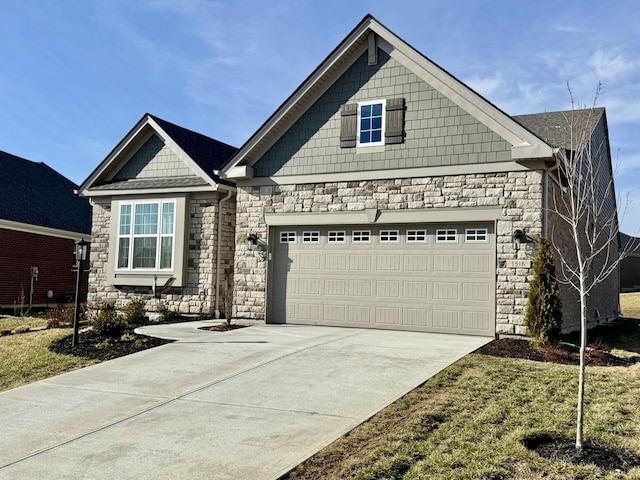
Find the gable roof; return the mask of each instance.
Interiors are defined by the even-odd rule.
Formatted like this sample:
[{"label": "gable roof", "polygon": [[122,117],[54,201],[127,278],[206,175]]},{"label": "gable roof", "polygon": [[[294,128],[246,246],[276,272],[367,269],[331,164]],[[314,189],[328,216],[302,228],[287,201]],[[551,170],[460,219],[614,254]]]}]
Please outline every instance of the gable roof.
[{"label": "gable roof", "polygon": [[[603,115],[605,115],[605,109],[601,107],[599,108],[580,109],[513,116],[513,119],[517,121],[553,147],[558,147],[566,149],[576,148],[576,141],[582,138],[588,138],[593,131]],[[575,138],[572,142],[572,134]]]},{"label": "gable roof", "polygon": [[238,178],[251,175],[250,168],[331,86],[371,45],[383,50],[441,93],[498,134],[512,145],[512,159],[517,160],[548,158],[552,156],[552,148],[539,138],[452,75],[431,61],[381,24],[372,15],[366,15],[355,28],[245,143],[223,168],[223,177]]},{"label": "gable roof", "polygon": [[91,234],[91,207],[88,200],[77,196],[74,192],[78,186],[42,162],[35,162],[0,151],[0,220],[55,229],[83,234]]},{"label": "gable roof", "polygon": [[[231,181],[221,179],[217,172],[230,157],[237,151],[235,147],[177,125],[150,114],[146,113],[79,187],[79,191],[82,196],[104,195],[132,190],[138,193],[157,191],[170,187],[180,191],[196,189],[217,189],[220,184],[229,187],[235,186]],[[114,176],[153,133],[158,135],[199,178],[191,179],[160,179],[114,180]]]}]

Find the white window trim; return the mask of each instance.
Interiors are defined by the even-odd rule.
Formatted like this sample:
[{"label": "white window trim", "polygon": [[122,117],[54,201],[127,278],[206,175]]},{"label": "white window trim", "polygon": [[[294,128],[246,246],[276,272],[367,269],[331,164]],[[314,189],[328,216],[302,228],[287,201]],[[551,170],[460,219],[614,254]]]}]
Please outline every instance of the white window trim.
[{"label": "white window trim", "polygon": [[[382,243],[389,243],[398,244],[400,241],[400,231],[396,229],[385,229],[379,231],[379,242]],[[395,236],[395,239],[383,239],[383,236],[392,237],[390,236]]]},{"label": "white window trim", "polygon": [[342,244],[346,243],[346,231],[342,230],[343,231],[329,231],[327,234],[327,243],[330,244]]},{"label": "white window trim", "polygon": [[[406,229],[406,243],[427,243],[427,229]],[[424,237],[421,239],[415,238],[410,240],[409,236],[420,237]]]},{"label": "white window trim", "polygon": [[[156,195],[114,198],[111,203],[108,249],[108,257],[105,263],[108,285],[125,286],[138,286],[151,288],[154,284],[161,286],[170,280],[173,287],[182,287],[187,285],[187,237],[188,201],[185,193],[168,196],[156,196]],[[172,264],[172,268],[159,270],[147,269],[117,269],[120,208],[121,204],[171,202],[175,202],[174,215],[174,238]]]},{"label": "white window trim", "polygon": [[[383,146],[385,145],[385,137],[386,115],[386,99],[379,99],[377,100],[365,101],[357,103],[357,118],[356,141],[356,148],[365,148]],[[375,104],[382,104],[381,133],[381,141],[377,142],[360,143],[360,137],[361,129],[360,131],[361,121],[361,106],[374,105]]]},{"label": "white window trim", "polygon": [[297,242],[297,232],[295,231],[282,231],[281,230],[279,240],[280,238],[280,243],[291,243],[296,244]]},{"label": "white window trim", "polygon": [[[355,230],[353,231],[352,232],[352,243],[371,243],[371,230]],[[367,237],[365,238],[363,240],[363,237]]]},{"label": "white window trim", "polygon": [[320,232],[318,231],[303,231],[302,234],[302,243],[320,243]]},{"label": "white window trim", "polygon": [[[436,243],[458,243],[458,233],[456,229],[437,229],[436,232],[435,236],[436,240]],[[446,238],[445,239],[441,239],[437,238],[442,234],[446,237],[448,237],[451,232],[454,232],[454,239],[450,239]]]},{"label": "white window trim", "polygon": [[[148,200],[137,200],[120,202],[118,206],[117,221],[117,229],[114,265],[116,272],[169,272],[173,270],[176,262],[175,258],[176,244],[176,227],[177,205],[175,200],[171,199],[150,199]],[[144,204],[158,204],[158,214],[157,232],[154,234],[135,234],[135,216],[136,206]],[[156,246],[155,267],[133,268],[133,260],[134,244],[136,238],[157,238]],[[167,234],[162,233],[162,220],[163,206],[166,204],[173,204],[173,217],[172,234]],[[161,246],[163,238],[172,238],[171,267],[160,268],[161,258]],[[128,267],[118,267],[120,240],[122,238],[129,238]],[[125,205],[131,205],[129,228],[129,235],[124,235],[120,233],[120,227],[122,208]]]},{"label": "white window trim", "polygon": [[[465,230],[465,243],[488,243],[489,239],[488,228],[471,228]],[[478,233],[480,231],[484,232],[484,239],[477,239]],[[470,232],[474,232],[474,235],[476,238],[469,239]]]}]

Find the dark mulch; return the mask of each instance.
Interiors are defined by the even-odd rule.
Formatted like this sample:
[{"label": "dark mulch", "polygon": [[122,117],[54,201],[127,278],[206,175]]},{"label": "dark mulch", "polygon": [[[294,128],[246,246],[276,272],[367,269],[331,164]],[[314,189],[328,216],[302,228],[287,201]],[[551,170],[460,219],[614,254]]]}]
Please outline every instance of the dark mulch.
[{"label": "dark mulch", "polygon": [[[566,345],[558,344],[541,347],[533,345],[530,341],[517,339],[504,338],[495,340],[477,350],[476,353],[499,357],[518,358],[543,362],[550,362],[562,364],[579,365],[579,352],[576,348]],[[587,366],[626,366],[633,365],[633,361],[613,355],[607,351],[606,347],[600,344],[595,344],[588,349],[586,353]]]},{"label": "dark mulch", "polygon": [[173,341],[141,335],[134,333],[133,329],[127,329],[122,336],[114,337],[110,337],[98,334],[92,330],[81,331],[78,336],[78,341],[76,347],[72,347],[72,335],[68,336],[53,344],[49,349],[56,353],[72,355],[104,361],[127,355],[171,342]]},{"label": "dark mulch", "polygon": [[575,440],[554,437],[545,434],[541,434],[525,438],[522,442],[525,447],[543,457],[552,461],[566,462],[578,465],[595,465],[604,471],[619,472],[626,472],[635,467],[640,467],[640,455],[631,451],[616,447],[603,446],[590,442],[585,442],[581,452],[576,451]]},{"label": "dark mulch", "polygon": [[200,328],[201,330],[214,331],[224,332],[242,328],[246,327],[248,325],[230,324],[229,324],[225,322],[219,324],[211,326],[203,327]]}]

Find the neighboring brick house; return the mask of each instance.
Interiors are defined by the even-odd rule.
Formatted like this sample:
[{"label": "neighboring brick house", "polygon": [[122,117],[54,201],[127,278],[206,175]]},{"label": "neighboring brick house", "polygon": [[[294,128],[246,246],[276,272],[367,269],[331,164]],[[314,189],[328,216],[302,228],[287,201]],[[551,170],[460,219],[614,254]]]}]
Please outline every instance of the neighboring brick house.
[{"label": "neighboring brick house", "polygon": [[[510,117],[400,39],[369,15],[355,28],[223,167],[222,176],[237,183],[234,318],[280,323],[350,326],[483,335],[525,334],[524,316],[532,270],[532,242],[519,248],[514,242],[514,234],[526,240],[548,235],[552,218],[547,209],[556,180],[552,170],[563,147],[546,133],[556,127],[553,115]],[[600,291],[614,293],[596,298],[589,312],[590,320],[602,320],[618,316],[617,275],[612,275]],[[576,327],[575,295],[565,289],[565,331]],[[607,142],[604,110],[599,112],[591,133]]]},{"label": "neighboring brick house", "polygon": [[[37,163],[0,151],[0,308],[18,308],[52,306],[72,301],[75,296],[76,274],[72,270],[74,263],[75,242],[81,239],[90,240],[91,207],[86,199],[79,198],[74,192],[78,186],[43,163]],[[82,298],[86,297],[86,273],[80,286]]]},{"label": "neighboring brick house", "polygon": [[90,198],[93,207],[91,269],[88,302],[98,305],[110,300],[121,306],[134,297],[142,295],[151,300],[147,305],[148,309],[154,309],[156,299],[183,313],[212,314],[223,309],[222,299],[227,276],[231,271],[234,252],[235,206],[235,187],[231,182],[220,179],[216,171],[237,151],[234,147],[173,124],[146,113],[134,127],[84,182],[78,190],[81,196]]}]

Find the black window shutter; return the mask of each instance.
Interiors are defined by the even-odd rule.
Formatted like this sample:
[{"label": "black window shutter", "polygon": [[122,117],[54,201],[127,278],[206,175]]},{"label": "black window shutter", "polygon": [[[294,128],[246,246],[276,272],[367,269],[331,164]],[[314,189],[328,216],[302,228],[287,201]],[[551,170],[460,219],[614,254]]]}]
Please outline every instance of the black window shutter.
[{"label": "black window shutter", "polygon": [[341,109],[341,121],[340,144],[341,148],[347,148],[356,147],[357,125],[357,103],[350,104],[344,104]]},{"label": "black window shutter", "polygon": [[394,144],[403,143],[404,139],[404,118],[405,98],[393,98],[386,101],[386,113],[385,144]]}]

